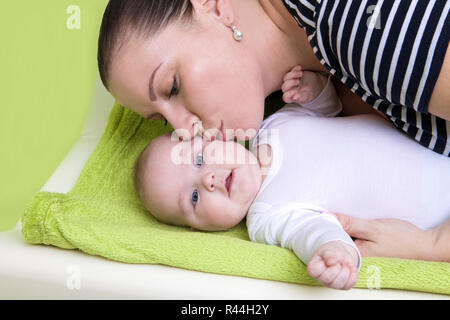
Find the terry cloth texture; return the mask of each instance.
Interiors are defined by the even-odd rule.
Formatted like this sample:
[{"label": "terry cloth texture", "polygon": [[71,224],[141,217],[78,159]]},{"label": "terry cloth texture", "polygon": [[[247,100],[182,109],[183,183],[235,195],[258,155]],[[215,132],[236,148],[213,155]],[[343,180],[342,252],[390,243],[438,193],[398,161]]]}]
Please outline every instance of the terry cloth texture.
[{"label": "terry cloth texture", "polygon": [[[134,189],[133,168],[138,155],[153,138],[171,130],[160,121],[148,121],[117,104],[111,112],[107,127],[97,147],[86,164],[74,188],[66,194],[38,192],[27,207],[22,218],[22,230],[24,238],[28,243],[51,245],[67,249],[78,249],[89,254],[127,263],[160,264],[199,271],[312,285],[321,285],[308,275],[305,265],[288,249],[250,241],[244,221],[230,231],[220,232],[201,232],[182,227],[169,226],[158,222],[147,213],[141,204]],[[450,294],[450,263],[443,263],[385,258],[364,258],[356,288],[390,288],[417,291]]]}]

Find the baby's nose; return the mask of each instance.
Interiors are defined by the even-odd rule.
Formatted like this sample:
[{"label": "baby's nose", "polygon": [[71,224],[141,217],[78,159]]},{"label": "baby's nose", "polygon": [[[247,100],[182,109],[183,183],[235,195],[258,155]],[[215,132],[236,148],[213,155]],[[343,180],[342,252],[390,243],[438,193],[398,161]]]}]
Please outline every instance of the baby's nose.
[{"label": "baby's nose", "polygon": [[215,188],[214,183],[214,178],[215,176],[214,172],[212,172],[205,174],[203,177],[202,182],[205,188],[209,191],[214,191]]}]

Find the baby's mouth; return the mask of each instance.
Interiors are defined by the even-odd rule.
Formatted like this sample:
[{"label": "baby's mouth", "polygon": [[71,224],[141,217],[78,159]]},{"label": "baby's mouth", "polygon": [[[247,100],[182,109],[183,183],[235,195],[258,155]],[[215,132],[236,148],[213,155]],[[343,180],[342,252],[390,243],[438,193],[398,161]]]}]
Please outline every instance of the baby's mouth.
[{"label": "baby's mouth", "polygon": [[228,193],[228,196],[230,196],[231,188],[233,180],[232,177],[233,179],[233,171],[232,169],[229,175],[226,179],[225,182],[225,186]]}]

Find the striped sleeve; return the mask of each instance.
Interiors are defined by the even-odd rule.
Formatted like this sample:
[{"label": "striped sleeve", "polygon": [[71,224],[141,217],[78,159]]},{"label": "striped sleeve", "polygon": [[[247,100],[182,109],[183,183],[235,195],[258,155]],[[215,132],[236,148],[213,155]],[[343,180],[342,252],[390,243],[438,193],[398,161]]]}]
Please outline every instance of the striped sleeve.
[{"label": "striped sleeve", "polygon": [[420,143],[436,152],[450,156],[449,122],[428,113],[428,105],[443,63],[450,38],[450,1],[442,0],[398,0],[394,1],[372,0],[284,0],[285,5],[301,27],[305,28],[312,48],[322,64],[335,76],[341,80],[349,89],[375,108],[387,115],[395,126]]}]

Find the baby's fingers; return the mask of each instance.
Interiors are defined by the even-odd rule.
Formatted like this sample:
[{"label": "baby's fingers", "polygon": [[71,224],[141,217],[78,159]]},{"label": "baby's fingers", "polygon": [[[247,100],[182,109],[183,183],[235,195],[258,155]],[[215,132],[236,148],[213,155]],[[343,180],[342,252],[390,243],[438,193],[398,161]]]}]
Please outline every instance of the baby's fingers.
[{"label": "baby's fingers", "polygon": [[286,92],[292,89],[296,90],[299,86],[300,84],[300,80],[298,79],[292,79],[284,82],[281,88],[283,92]]},{"label": "baby's fingers", "polygon": [[316,278],[319,282],[326,286],[330,286],[330,285],[336,278],[340,273],[342,268],[340,264],[339,263],[332,266],[333,267],[329,267],[317,278]]},{"label": "baby's fingers", "polygon": [[346,286],[348,281],[350,277],[351,272],[347,266],[341,266],[341,269],[339,273],[335,278],[330,284],[330,287],[337,289],[342,289]]},{"label": "baby's fingers", "polygon": [[320,255],[317,255],[313,256],[308,264],[307,269],[309,274],[313,277],[317,279],[327,268],[323,260]]},{"label": "baby's fingers", "polygon": [[284,92],[282,98],[285,103],[290,103],[294,102],[294,97],[296,96],[297,92],[297,90],[293,89],[295,90],[290,90],[286,92]]},{"label": "baby's fingers", "polygon": [[283,82],[293,79],[297,79],[302,77],[303,76],[303,72],[301,67],[299,66],[294,68],[283,77]]},{"label": "baby's fingers", "polygon": [[330,267],[338,263],[339,263],[339,252],[337,252],[327,249],[328,250],[324,250],[322,254],[323,259],[328,267]]},{"label": "baby's fingers", "polygon": [[343,289],[346,290],[348,290],[352,288],[357,283],[358,277],[358,271],[356,268],[352,268],[350,276],[346,284]]}]

